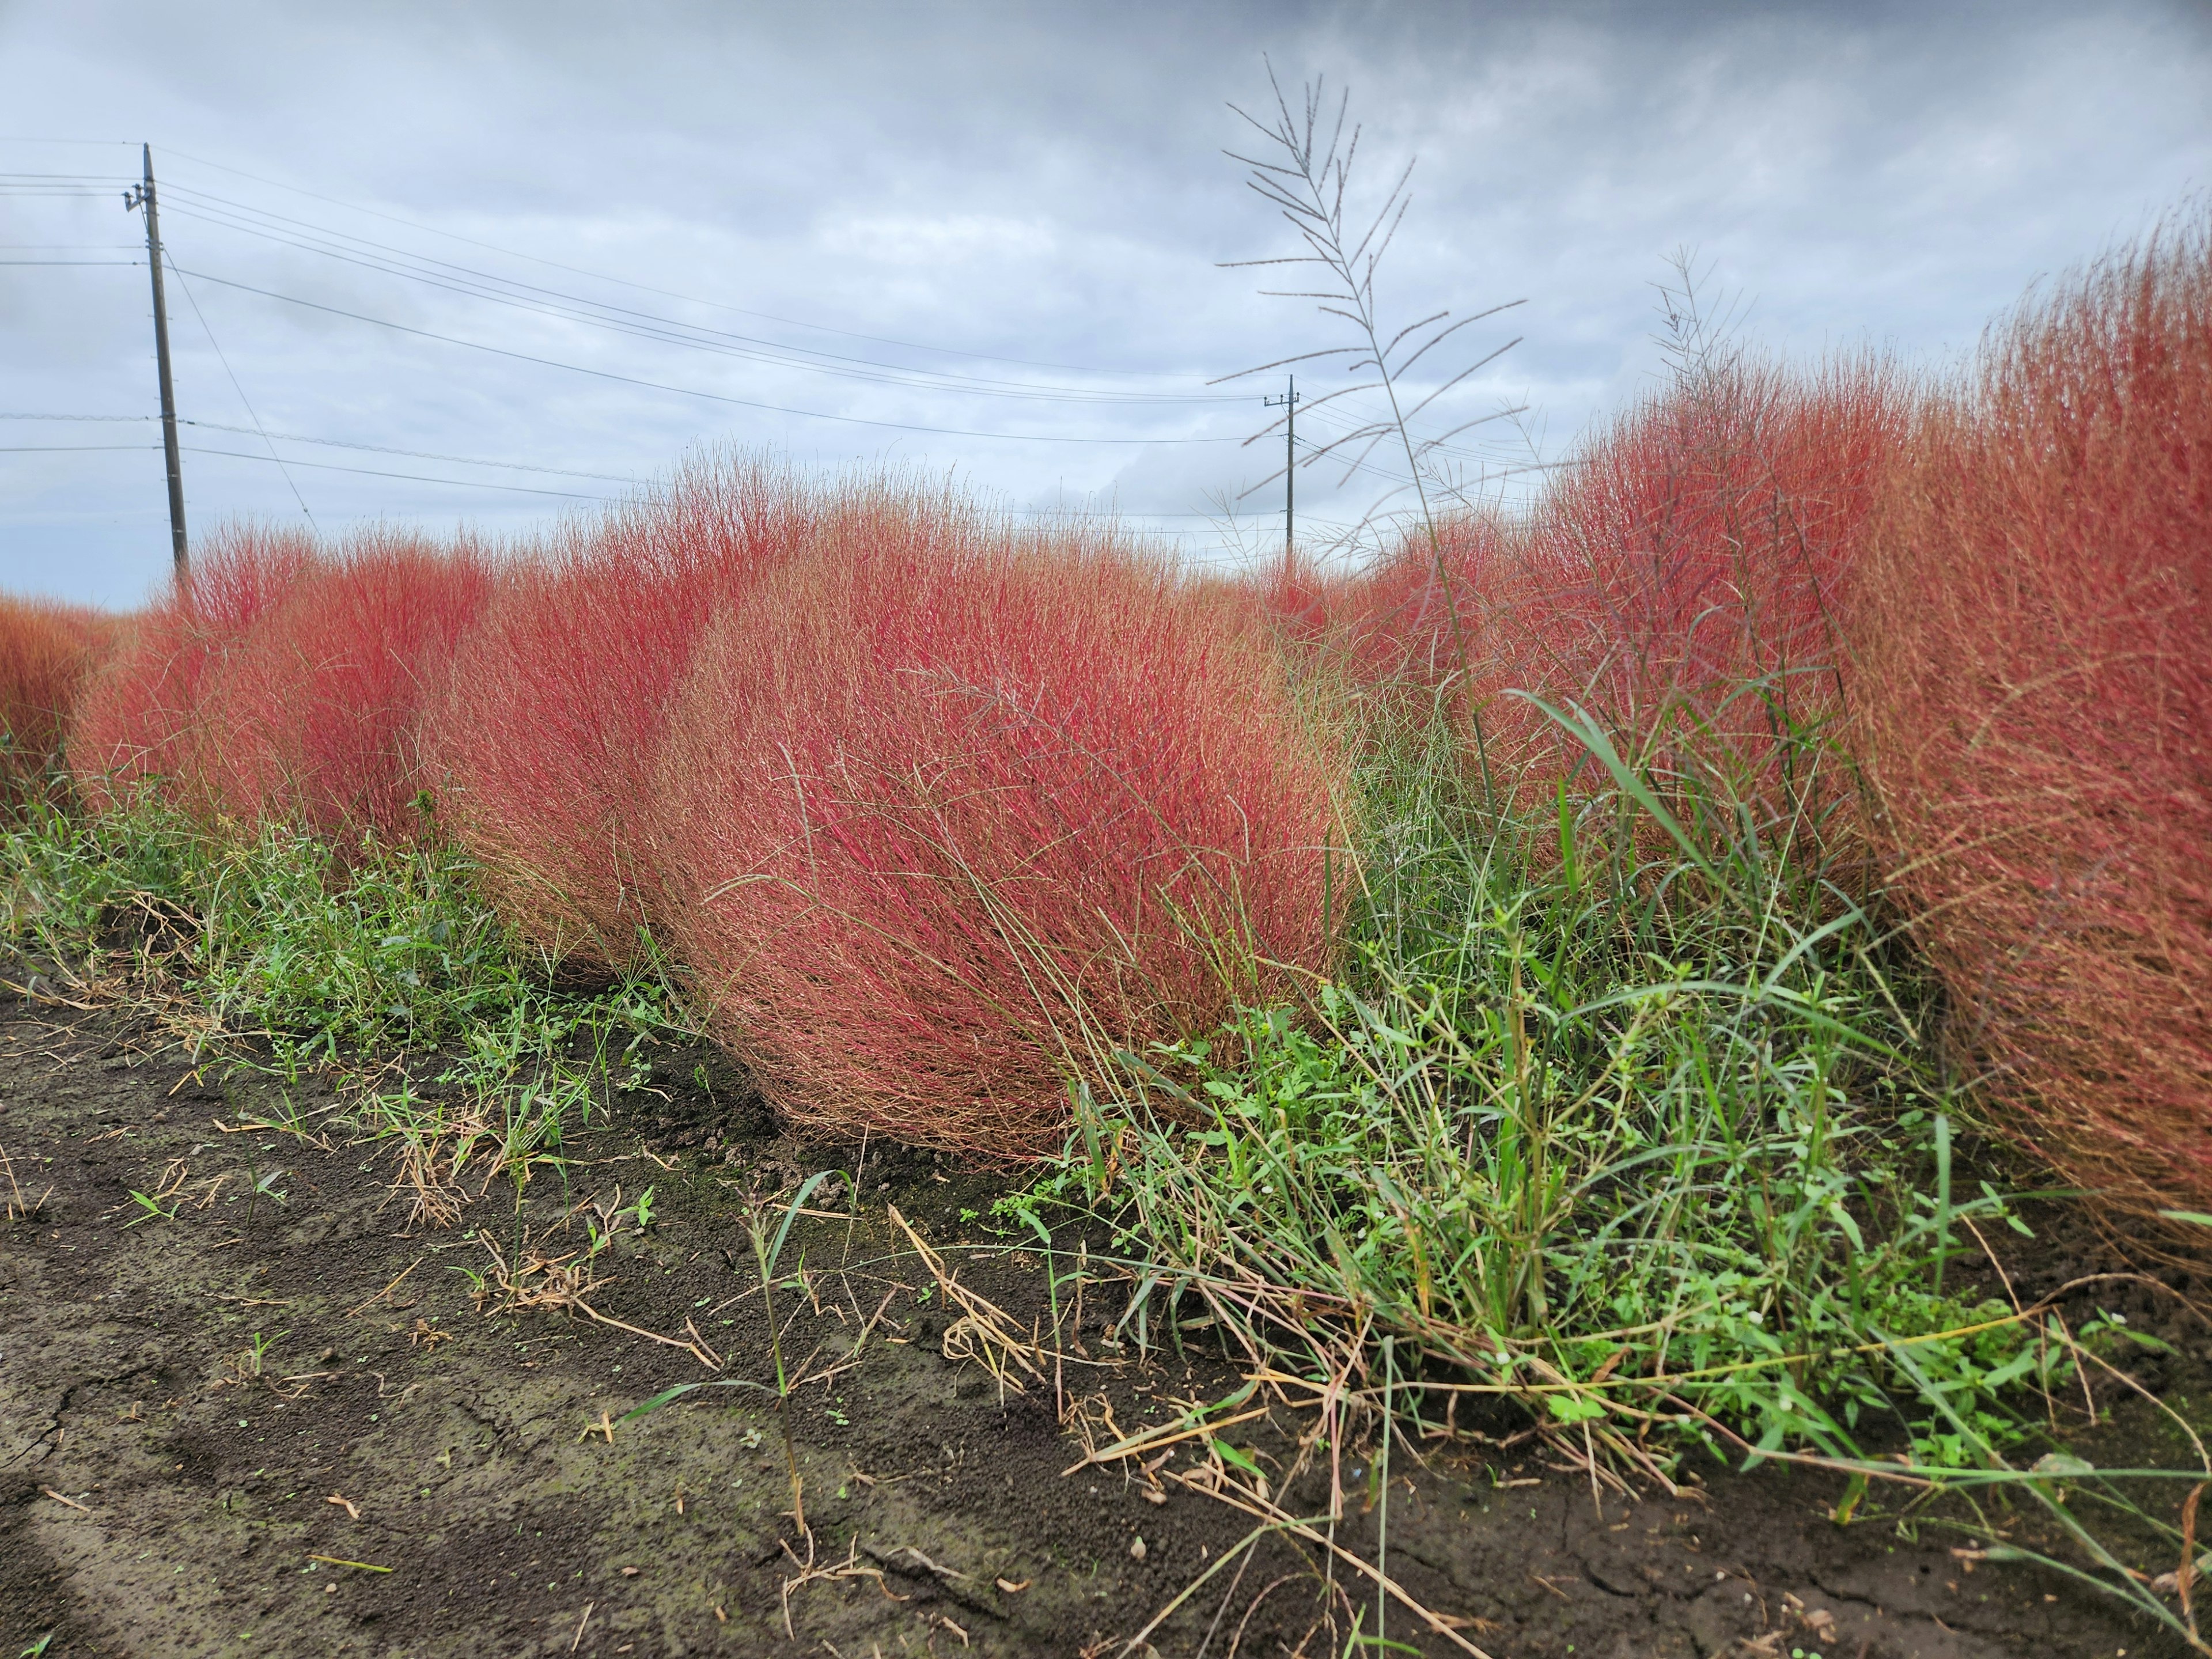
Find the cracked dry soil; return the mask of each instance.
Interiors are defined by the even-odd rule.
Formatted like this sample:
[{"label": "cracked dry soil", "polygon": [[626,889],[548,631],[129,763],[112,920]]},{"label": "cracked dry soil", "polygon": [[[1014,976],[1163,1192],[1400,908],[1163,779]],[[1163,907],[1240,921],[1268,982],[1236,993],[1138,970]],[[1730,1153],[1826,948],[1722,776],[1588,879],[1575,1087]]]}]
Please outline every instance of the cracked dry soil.
[{"label": "cracked dry soil", "polygon": [[[693,1055],[676,1058],[520,1193],[496,1180],[454,1227],[410,1224],[390,1146],[234,1129],[277,1105],[276,1085],[145,1051],[121,1022],[10,1000],[0,1010],[0,1196],[35,1208],[0,1225],[0,1655],[81,1656],[687,1654],[1109,1655],[1251,1530],[1249,1519],[1200,1492],[1121,1464],[1081,1468],[1049,1382],[1005,1394],[973,1361],[946,1358],[942,1297],[884,1210],[895,1201],[937,1248],[984,1235],[959,1212],[988,1207],[993,1181],[909,1153],[870,1158],[855,1218],[799,1221],[784,1267],[804,1263],[813,1296],[781,1308],[790,1358],[812,1373],[789,1406],[817,1574],[804,1576],[773,1398],[747,1388],[703,1389],[628,1425],[622,1414],[674,1382],[772,1376],[757,1276],[738,1215],[747,1189],[854,1158],[780,1140],[752,1114],[692,1089]],[[1352,1503],[1336,1538],[1371,1561],[1386,1512],[1390,1573],[1492,1659],[1820,1655],[1822,1659],[1984,1659],[2179,1651],[2097,1595],[2055,1576],[1958,1559],[1956,1534],[1826,1519],[1838,1486],[1814,1472],[1700,1468],[1692,1497],[1627,1499],[1547,1466],[1537,1447],[1437,1443],[1422,1465],[1401,1455],[1382,1506],[1370,1470],[1346,1452]],[[1372,1609],[1371,1593],[1292,1540],[1269,1535],[1152,1633],[1162,1656],[1340,1651],[1348,1604]],[[580,1200],[654,1187],[653,1225],[603,1257],[594,1308],[640,1330],[683,1336],[687,1318],[727,1369],[630,1332],[541,1310],[502,1310],[471,1292],[489,1257],[477,1227],[510,1256],[522,1236],[580,1247]],[[1219,1362],[1115,1359],[1101,1341],[1126,1290],[1096,1283],[1060,1386],[1132,1431],[1237,1381]],[[959,1269],[1022,1325],[1050,1318],[1041,1263],[1003,1249]],[[1279,1470],[1303,1425],[1280,1406],[1229,1436]],[[1431,1656],[1463,1650],[1394,1607],[1388,1637]],[[1326,1508],[1326,1480],[1310,1478],[1280,1498],[1298,1516]],[[246,1202],[250,1177],[276,1169],[288,1201]],[[2180,1358],[2160,1385],[2172,1395],[2203,1377]],[[311,1111],[331,1097],[311,1082],[295,1098]],[[167,1194],[152,1218],[130,1193]]]}]

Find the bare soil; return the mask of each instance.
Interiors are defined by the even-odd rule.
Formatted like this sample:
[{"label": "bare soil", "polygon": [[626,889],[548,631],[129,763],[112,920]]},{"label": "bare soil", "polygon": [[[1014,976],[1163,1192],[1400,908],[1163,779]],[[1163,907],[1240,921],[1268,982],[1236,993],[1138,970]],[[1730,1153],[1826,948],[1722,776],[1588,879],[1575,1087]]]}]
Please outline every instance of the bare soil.
[{"label": "bare soil", "polygon": [[[773,1378],[759,1282],[741,1218],[747,1195],[857,1157],[779,1139],[726,1073],[706,1092],[682,1054],[520,1192],[495,1179],[453,1226],[412,1222],[390,1146],[235,1129],[281,1103],[273,1080],[189,1066],[118,1020],[15,1001],[0,1006],[1,1197],[33,1209],[0,1227],[0,1656],[276,1655],[1115,1654],[1192,1580],[1249,1538],[1251,1518],[1158,1471],[1091,1465],[1062,1419],[1070,1400],[1132,1431],[1238,1380],[1218,1358],[1144,1361],[1102,1340],[1127,1291],[1097,1285],[1059,1378],[1005,1390],[949,1335],[943,1297],[886,1211],[895,1202],[969,1284],[1024,1326],[1050,1320],[1042,1265],[970,1218],[1003,1184],[908,1152],[867,1158],[856,1215],[799,1220],[784,1267],[804,1263],[813,1295],[785,1304],[787,1358],[807,1374],[788,1407],[812,1549],[797,1534],[774,1398],[749,1388],[705,1389],[629,1425],[623,1414],[674,1382]],[[1820,1655],[1822,1659],[1959,1659],[2179,1652],[2098,1594],[2060,1576],[1960,1558],[1960,1534],[1868,1502],[1845,1527],[1829,1519],[1840,1485],[1819,1471],[1700,1466],[1684,1499],[1598,1492],[1500,1419],[1393,1468],[1386,1504],[1363,1457],[1346,1456],[1353,1498],[1336,1541],[1373,1561],[1385,1521],[1389,1574],[1492,1659]],[[1151,1634],[1163,1656],[1341,1653],[1353,1605],[1373,1632],[1372,1586],[1306,1545],[1270,1534]],[[476,1293],[494,1255],[583,1248],[583,1203],[653,1188],[653,1224],[601,1257],[592,1308],[640,1331],[688,1340],[686,1321],[726,1368],[633,1332]],[[2204,1335],[2150,1291],[2104,1298],[2184,1343],[2149,1378],[2172,1401],[2205,1388]],[[2106,1465],[2176,1455],[2124,1396],[2089,1451]],[[1305,1425],[1280,1405],[1226,1437],[1279,1471]],[[2103,1259],[2081,1235],[2013,1265],[2027,1293]],[[1387,1635],[1425,1655],[1464,1651],[1394,1606]],[[1294,1515],[1327,1508],[1327,1479],[1310,1474],[1279,1498]],[[246,1200],[249,1175],[281,1168],[285,1204]],[[328,1084],[308,1082],[293,1097],[308,1111],[331,1104]],[[146,1220],[134,1189],[175,1214]]]}]

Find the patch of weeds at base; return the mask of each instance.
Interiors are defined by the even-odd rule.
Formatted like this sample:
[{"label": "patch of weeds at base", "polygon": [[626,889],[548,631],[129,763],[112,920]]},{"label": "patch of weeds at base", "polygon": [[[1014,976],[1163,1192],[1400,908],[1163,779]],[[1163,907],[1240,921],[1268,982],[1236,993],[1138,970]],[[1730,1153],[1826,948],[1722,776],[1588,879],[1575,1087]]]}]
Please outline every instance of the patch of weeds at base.
[{"label": "patch of weeds at base", "polygon": [[[1778,817],[1727,780],[1622,757],[1586,716],[1558,710],[1558,725],[1588,749],[1600,785],[1540,814],[1497,809],[1434,729],[1403,732],[1370,766],[1348,969],[1303,1009],[1250,1010],[1216,1037],[1125,1055],[1109,1091],[1075,1085],[1077,1127],[1054,1171],[999,1211],[1038,1230],[1054,1211],[1106,1224],[1136,1288],[1114,1331],[1153,1350],[1202,1340],[1322,1416],[1313,1449],[1407,1431],[1433,1437],[1512,1404],[1595,1484],[1616,1471],[1674,1486],[1692,1448],[1733,1462],[1811,1461],[1852,1477],[1835,1518],[1848,1523],[1874,1481],[2011,1559],[2055,1559],[2013,1539],[2020,1511],[2038,1511],[2069,1572],[2085,1574],[2177,1633],[2185,1624],[2147,1582],[2187,1553],[2194,1515],[2174,1515],[2183,1487],[2212,1479],[2192,1435],[2193,1468],[2099,1472],[2082,1463],[2063,1498],[2037,1461],[2087,1374],[2127,1387],[2118,1328],[2069,1328],[2056,1299],[2014,1297],[1991,1243],[2030,1231],[2004,1192],[1965,1175],[1953,1138],[1961,1110],[1924,1036],[1936,1012],[1822,846],[1810,781]],[[1830,757],[1815,732],[1796,756],[1809,781]],[[2115,1526],[2143,1545],[2124,1564],[2108,1543]]]},{"label": "patch of weeds at base", "polygon": [[[146,788],[116,811],[81,816],[47,799],[30,801],[0,835],[9,941],[78,995],[136,1004],[198,1058],[212,1055],[279,1076],[288,1087],[277,1127],[307,1132],[291,1090],[316,1071],[335,1071],[362,1128],[398,1139],[422,1209],[445,1213],[465,1167],[488,1159],[521,1182],[535,1165],[559,1163],[563,1131],[611,1091],[635,1090],[647,1079],[653,1044],[684,1033],[661,979],[635,975],[589,995],[562,989],[560,964],[524,944],[478,895],[470,859],[435,841],[387,845],[368,839],[345,853],[284,824],[202,826]],[[360,1056],[397,1050],[399,1058],[369,1069]]]}]

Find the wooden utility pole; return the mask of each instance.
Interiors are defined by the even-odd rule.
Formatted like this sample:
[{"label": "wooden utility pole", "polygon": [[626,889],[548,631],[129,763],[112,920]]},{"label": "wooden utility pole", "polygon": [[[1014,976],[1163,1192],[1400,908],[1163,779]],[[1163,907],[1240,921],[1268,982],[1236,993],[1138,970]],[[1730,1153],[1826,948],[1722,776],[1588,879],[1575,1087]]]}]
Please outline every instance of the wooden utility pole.
[{"label": "wooden utility pole", "polygon": [[150,271],[157,363],[174,568],[180,579],[188,570],[188,555],[179,442],[164,293],[162,252],[159,233],[155,179],[150,156],[150,144],[143,145],[143,182],[125,194],[126,208],[144,210]]},{"label": "wooden utility pole", "polygon": [[1287,376],[1286,392],[1282,397],[1264,398],[1264,407],[1285,407],[1286,447],[1285,489],[1285,553],[1286,562],[1292,556],[1294,540],[1295,465],[1295,409],[1299,399],[1295,389],[1295,376]]}]

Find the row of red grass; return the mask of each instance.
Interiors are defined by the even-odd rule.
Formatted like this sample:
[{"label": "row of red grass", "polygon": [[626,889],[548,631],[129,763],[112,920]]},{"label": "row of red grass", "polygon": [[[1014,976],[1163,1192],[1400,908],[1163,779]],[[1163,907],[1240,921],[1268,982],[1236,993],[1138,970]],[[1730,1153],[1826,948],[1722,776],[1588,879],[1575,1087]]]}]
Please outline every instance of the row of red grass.
[{"label": "row of red grass", "polygon": [[1988,338],[1973,383],[1924,407],[1861,558],[1853,625],[1868,763],[1887,814],[1883,834],[1899,896],[1949,988],[1957,1046],[1988,1073],[1987,1091],[2076,1176],[2143,1208],[2212,1200],[2212,225],[2198,223],[2105,262],[2020,311]]},{"label": "row of red grass", "polygon": [[481,613],[495,586],[494,565],[483,551],[466,544],[444,549],[410,535],[367,532],[326,552],[304,533],[246,526],[223,530],[202,550],[190,573],[134,620],[123,649],[88,689],[71,732],[70,763],[87,797],[99,805],[143,783],[158,787],[186,810],[211,820],[285,820],[328,837],[343,852],[368,836],[403,840],[421,824],[416,798],[423,783],[416,749],[422,713],[446,676],[455,646]]},{"label": "row of red grass", "polygon": [[1800,376],[1736,356],[1695,366],[1588,441],[1540,503],[1523,515],[1458,514],[1348,580],[1287,564],[1261,580],[1255,600],[1372,695],[1441,694],[1503,784],[1538,797],[1591,769],[1589,751],[1521,693],[1588,711],[1614,744],[1657,775],[1719,782],[1831,853],[1840,842],[1879,860],[1879,885],[1942,973],[1958,1059],[2003,1122],[2078,1179],[2139,1210],[2212,1199],[2212,231],[2199,225],[2111,259],[2025,307],[1990,337],[1971,375],[1950,387],[1908,385],[1886,363],[1860,360]]},{"label": "row of red grass", "polygon": [[1003,1158],[1039,1152],[1060,1133],[1069,1073],[1105,1075],[1114,1050],[1211,1034],[1244,998],[1282,999],[1328,965],[1322,892],[1340,767],[1307,732],[1267,630],[1223,626],[1223,609],[1155,556],[1109,538],[1017,532],[954,495],[879,479],[814,485],[775,465],[732,459],[693,464],[665,490],[507,556],[375,533],[326,550],[301,535],[241,527],[210,539],[185,580],[146,611],[78,710],[70,750],[84,794],[98,808],[150,786],[219,830],[283,820],[354,848],[435,831],[474,855],[490,896],[519,928],[570,964],[605,971],[634,964],[647,936],[669,942],[704,1016],[790,1118]]},{"label": "row of red grass", "polygon": [[1495,783],[1540,794],[1590,769],[1592,757],[1534,700],[1592,717],[1622,752],[1658,775],[1720,781],[1782,815],[1823,804],[1816,781],[1792,775],[1812,733],[1847,712],[1848,656],[1839,627],[1838,602],[1882,482],[1900,450],[1913,399],[1893,368],[1878,360],[1841,361],[1809,377],[1736,354],[1695,365],[1583,444],[1540,501],[1523,515],[1467,512],[1406,536],[1393,554],[1329,594],[1308,575],[1291,578],[1299,633],[1320,635],[1358,683],[1445,692]]},{"label": "row of red grass", "polygon": [[116,644],[118,621],[94,611],[45,601],[0,595],[0,799],[18,799],[40,787],[61,759],[64,734],[87,680]]},{"label": "row of red grass", "polygon": [[285,818],[347,846],[370,834],[387,842],[404,839],[422,826],[417,799],[426,781],[416,747],[422,712],[445,682],[456,646],[480,617],[495,588],[494,566],[483,550],[465,542],[441,550],[410,536],[370,533],[302,568],[289,592],[204,680],[199,708],[206,742],[198,763],[204,787],[222,811],[246,820]]},{"label": "row of red grass", "polygon": [[1121,1050],[1215,1033],[1241,1000],[1285,1000],[1328,962],[1323,890],[1339,764],[1304,729],[1280,663],[1255,631],[1232,629],[1160,559],[1108,538],[1032,538],[971,522],[936,545],[874,517],[836,525],[814,558],[788,567],[714,624],[683,695],[659,778],[660,860],[682,884],[672,937],[717,1019],[774,1099],[837,1126],[1006,1155],[1057,1141],[1068,1074],[1097,1076]]},{"label": "row of red grass", "polygon": [[[2212,1197],[2212,916],[2206,680],[2212,669],[2212,246],[2200,229],[2115,259],[2022,312],[1989,341],[1971,385],[1919,387],[1875,360],[1796,374],[1739,353],[1708,353],[1587,442],[1528,513],[1457,515],[1350,579],[1290,561],[1238,591],[1205,590],[1108,534],[1018,535],[948,495],[884,483],[817,486],[755,462],[699,463],[664,491],[513,558],[374,536],[326,554],[289,533],[237,531],[137,624],[76,717],[70,755],[95,805],[118,778],[149,774],[211,818],[285,817],[347,836],[416,833],[426,791],[517,924],[557,953],[619,967],[649,929],[677,947],[714,1024],[794,1116],[1000,1154],[1034,1149],[1059,1121],[1061,1081],[1103,1049],[1204,1031],[1237,995],[1279,995],[1328,963],[1322,892],[1342,762],[1292,705],[1283,649],[1328,659],[1371,696],[1442,699],[1494,781],[1540,793],[1588,777],[1589,754],[1531,699],[1581,710],[1655,774],[1721,781],[1784,823],[1811,819],[1886,860],[1890,894],[1944,975],[1961,1054],[1989,1070],[1984,1091],[2074,1168],[2151,1201]],[[1812,753],[1848,753],[1860,772],[1801,772]]]},{"label": "row of red grass", "polygon": [[197,784],[201,743],[200,703],[203,683],[252,625],[285,594],[315,551],[311,538],[301,532],[242,526],[221,532],[201,553],[191,580],[179,580],[132,619],[118,651],[87,689],[67,734],[70,763],[81,790],[94,808],[103,810],[144,785],[198,806],[206,798]]},{"label": "row of red grass", "polygon": [[642,929],[666,920],[647,840],[658,758],[674,700],[708,620],[721,607],[743,605],[759,577],[807,545],[817,519],[835,507],[859,512],[893,494],[885,487],[810,488],[783,467],[736,457],[692,461],[663,493],[567,529],[532,556],[514,562],[482,624],[468,640],[426,724],[426,775],[435,780],[453,830],[483,865],[489,889],[526,933],[559,957],[619,968],[636,958]]}]

